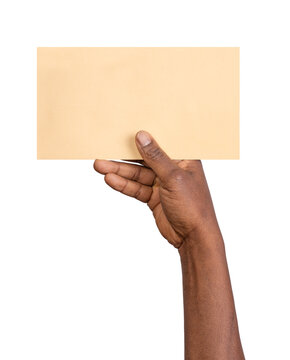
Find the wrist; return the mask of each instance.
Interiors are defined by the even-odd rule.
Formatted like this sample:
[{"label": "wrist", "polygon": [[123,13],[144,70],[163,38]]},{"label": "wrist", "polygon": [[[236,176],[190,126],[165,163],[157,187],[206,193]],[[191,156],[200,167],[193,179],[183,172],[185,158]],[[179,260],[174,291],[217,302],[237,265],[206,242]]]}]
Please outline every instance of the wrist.
[{"label": "wrist", "polygon": [[187,253],[191,252],[195,253],[196,251],[201,252],[206,255],[213,254],[217,254],[224,253],[224,243],[222,235],[217,222],[213,223],[202,224],[201,226],[196,227],[184,238],[182,243],[178,250],[181,257]]}]

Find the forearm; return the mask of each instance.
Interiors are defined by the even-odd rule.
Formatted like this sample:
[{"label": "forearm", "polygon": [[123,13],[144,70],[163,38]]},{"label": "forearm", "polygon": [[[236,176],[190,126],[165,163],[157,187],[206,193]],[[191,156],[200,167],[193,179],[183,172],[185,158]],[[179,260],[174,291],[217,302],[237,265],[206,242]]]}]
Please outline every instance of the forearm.
[{"label": "forearm", "polygon": [[191,360],[200,359],[239,360],[244,359],[243,353],[240,341],[234,303],[227,264],[223,240],[217,225],[210,230],[199,232],[197,231],[184,241],[179,250],[181,259],[183,279],[184,305],[185,347],[185,360]]}]

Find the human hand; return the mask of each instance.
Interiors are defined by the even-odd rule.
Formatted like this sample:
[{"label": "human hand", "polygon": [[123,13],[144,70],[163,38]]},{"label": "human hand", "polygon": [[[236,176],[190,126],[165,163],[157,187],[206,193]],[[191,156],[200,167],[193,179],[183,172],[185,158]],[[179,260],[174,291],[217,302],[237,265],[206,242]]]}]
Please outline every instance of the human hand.
[{"label": "human hand", "polygon": [[136,136],[136,145],[143,159],[142,165],[132,164],[103,160],[96,160],[94,164],[95,170],[105,175],[105,182],[114,189],[148,204],[153,213],[159,232],[173,245],[179,249],[182,269],[184,301],[184,325],[185,359],[244,359],[243,351],[239,335],[237,320],[223,241],[216,218],[210,194],[200,160],[171,160],[159,146],[150,134],[140,130]]},{"label": "human hand", "polygon": [[141,165],[124,163],[105,160],[95,160],[94,167],[97,172],[105,175],[105,180],[108,185],[114,189],[121,192],[126,195],[133,197],[147,204],[153,213],[157,226],[161,234],[174,246],[178,248],[196,231],[204,232],[206,228],[218,227],[212,201],[202,166],[201,161],[197,160],[171,160],[168,156],[160,147],[150,134],[144,131],[139,131],[136,135],[135,139],[137,148],[144,160]]}]

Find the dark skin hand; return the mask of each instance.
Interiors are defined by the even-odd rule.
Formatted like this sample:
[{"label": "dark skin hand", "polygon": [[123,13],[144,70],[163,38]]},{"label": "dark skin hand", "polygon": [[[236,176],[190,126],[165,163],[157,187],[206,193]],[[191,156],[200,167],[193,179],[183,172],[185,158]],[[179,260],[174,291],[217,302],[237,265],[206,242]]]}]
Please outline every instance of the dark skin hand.
[{"label": "dark skin hand", "polygon": [[103,160],[95,160],[94,167],[96,171],[105,175],[105,181],[112,188],[147,204],[153,213],[159,231],[169,242],[178,249],[180,255],[183,275],[185,342],[185,360],[206,359],[220,359],[227,360],[244,359],[239,333],[223,240],[216,217],[213,205],[201,162],[197,160],[171,160],[148,132],[141,131],[136,134],[136,145],[143,159],[140,165]]}]

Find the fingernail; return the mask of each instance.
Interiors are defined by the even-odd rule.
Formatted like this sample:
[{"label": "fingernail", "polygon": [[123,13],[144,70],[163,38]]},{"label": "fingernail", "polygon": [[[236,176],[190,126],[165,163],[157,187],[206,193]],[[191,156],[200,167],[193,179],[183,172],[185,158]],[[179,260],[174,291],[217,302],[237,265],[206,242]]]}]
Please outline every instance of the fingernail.
[{"label": "fingernail", "polygon": [[147,132],[143,131],[139,131],[137,134],[137,140],[139,144],[143,147],[146,146],[151,143],[151,138]]}]

